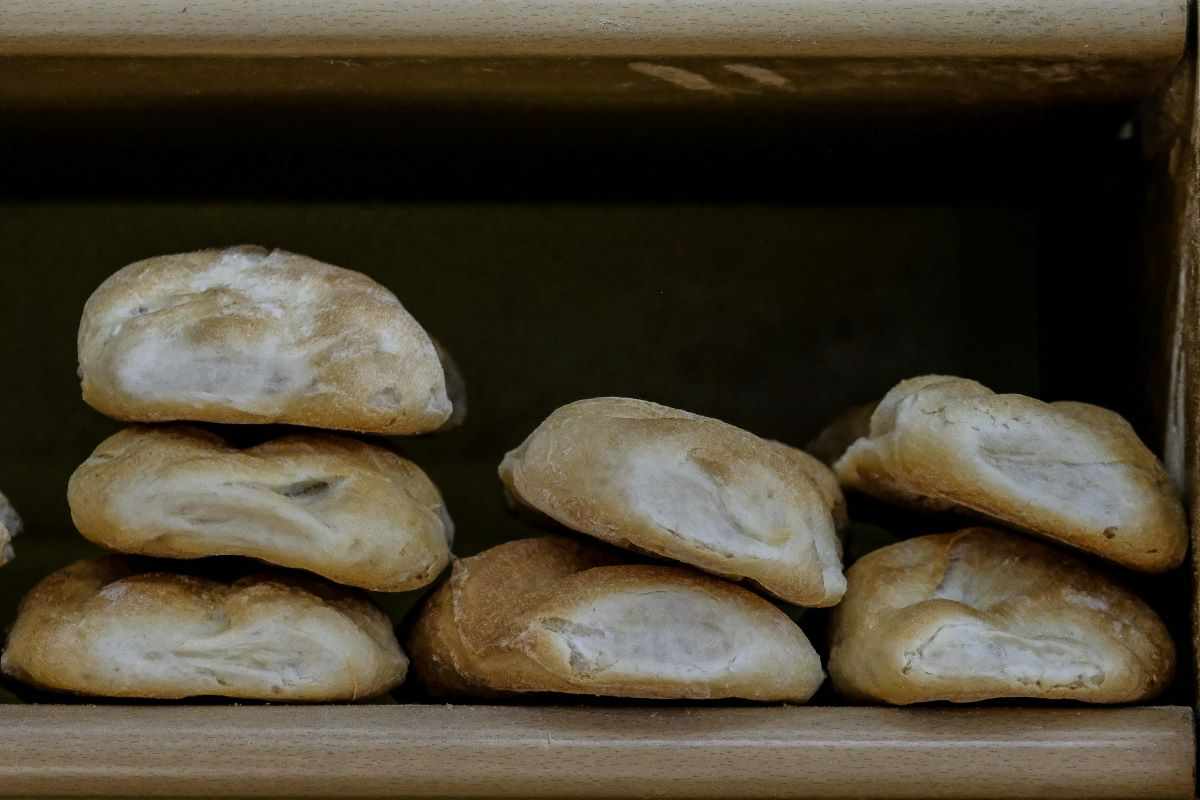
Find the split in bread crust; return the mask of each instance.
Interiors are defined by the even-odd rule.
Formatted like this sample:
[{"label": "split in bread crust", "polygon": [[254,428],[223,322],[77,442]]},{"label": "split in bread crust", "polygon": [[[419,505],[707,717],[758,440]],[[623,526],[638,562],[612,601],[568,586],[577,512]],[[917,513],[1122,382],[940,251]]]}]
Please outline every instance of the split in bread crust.
[{"label": "split in bread crust", "polygon": [[22,526],[21,519],[11,504],[4,495],[0,492],[0,565],[4,565],[13,559],[15,555],[11,541],[21,532]]},{"label": "split in bread crust", "polygon": [[141,572],[123,557],[114,556],[77,562],[41,580],[23,600],[0,664],[6,674],[43,689],[98,696],[167,699],[209,695],[279,701],[347,701],[385,693],[403,682],[408,664],[386,615],[357,593],[315,579],[301,580],[291,575],[256,574],[229,584],[162,572]]},{"label": "split in bread crust", "polygon": [[408,644],[415,672],[430,691],[438,695],[485,697],[524,692],[551,692],[637,698],[682,699],[742,698],[751,700],[805,702],[824,679],[819,659],[803,632],[784,613],[760,597],[733,584],[679,567],[619,564],[620,553],[594,544],[556,536],[505,543],[474,557],[455,562],[450,579],[429,598],[416,620]]},{"label": "split in bread crust", "polygon": [[135,426],[119,432],[103,442],[69,479],[68,499],[75,525],[86,538],[110,549],[133,554],[178,558],[230,555],[254,557],[277,565],[308,570],[340,583],[380,591],[409,591],[431,583],[449,562],[453,527],[438,489],[416,465],[383,448],[346,437],[312,433],[290,435],[244,450],[230,447],[216,435],[194,428]]},{"label": "split in bread crust", "polygon": [[1175,649],[1163,622],[1143,601],[1073,555],[1015,534],[984,528],[972,528],[953,533],[922,536],[882,548],[862,558],[849,569],[846,598],[832,613],[829,671],[835,688],[846,697],[900,704],[934,701],[968,702],[999,698],[1067,699],[1096,703],[1140,702],[1155,697],[1169,684],[1174,672]]},{"label": "split in bread crust", "polygon": [[842,485],[885,499],[934,510],[962,509],[1034,534],[1046,536],[1137,570],[1157,573],[1180,565],[1189,543],[1181,501],[1160,462],[1142,443],[1130,425],[1116,413],[1092,405],[1070,402],[1045,403],[1019,394],[998,395],[975,381],[943,376],[925,376],[901,382],[886,395],[871,416],[869,435],[854,442],[834,466]]},{"label": "split in bread crust", "polygon": [[812,456],[719,421],[645,401],[622,398],[599,398],[574,402],[553,412],[519,447],[507,454],[498,472],[512,500],[536,510],[567,527],[620,546],[678,561],[724,577],[752,581],[781,599],[803,606],[828,606],[837,603],[845,589],[838,529],[845,521],[844,502],[834,474]]},{"label": "split in bread crust", "polygon": [[225,423],[279,423],[387,434],[409,434],[435,431],[449,421],[453,411],[444,368],[433,340],[388,290],[363,274],[283,251],[244,246],[157,257],[131,264],[107,279],[86,302],[78,337],[79,368],[84,400],[101,412],[120,420],[150,422],[185,420]]}]

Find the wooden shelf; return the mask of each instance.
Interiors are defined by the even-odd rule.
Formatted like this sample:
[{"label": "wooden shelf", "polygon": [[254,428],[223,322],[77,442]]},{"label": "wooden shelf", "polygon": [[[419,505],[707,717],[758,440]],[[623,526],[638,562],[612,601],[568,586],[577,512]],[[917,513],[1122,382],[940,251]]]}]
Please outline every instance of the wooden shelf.
[{"label": "wooden shelf", "polygon": [[392,0],[258,0],[252,4],[237,0],[6,0],[0,19],[0,51],[29,55],[186,55],[553,57],[703,56],[742,57],[868,57],[1083,58],[1179,57],[1186,23],[1185,5],[1174,0],[943,0],[747,0],[733,5],[723,0],[692,0],[685,4],[669,0],[445,0],[435,3],[396,2]]},{"label": "wooden shelf", "polygon": [[783,707],[761,708],[623,708],[432,706],[242,707],[0,706],[0,793],[8,795],[309,796],[398,796],[550,797],[554,796],[975,798],[1068,797],[1106,798],[1193,797],[1195,752],[1191,709],[1180,707],[1108,709],[910,709]]},{"label": "wooden shelf", "polygon": [[1162,83],[1184,51],[1187,7],[1177,0],[889,0],[747,0],[733,4],[719,0],[505,0],[410,3],[387,0],[258,0],[252,4],[235,0],[7,0],[0,7],[0,55],[12,58],[0,76],[0,99],[49,100],[61,93],[72,101],[172,91],[177,98],[230,91],[236,95],[376,94],[389,98],[456,95],[515,96],[555,102],[767,102],[783,105],[828,98],[887,105],[912,97],[973,106],[998,102],[1038,103],[1057,98],[1114,101],[1144,96]]}]

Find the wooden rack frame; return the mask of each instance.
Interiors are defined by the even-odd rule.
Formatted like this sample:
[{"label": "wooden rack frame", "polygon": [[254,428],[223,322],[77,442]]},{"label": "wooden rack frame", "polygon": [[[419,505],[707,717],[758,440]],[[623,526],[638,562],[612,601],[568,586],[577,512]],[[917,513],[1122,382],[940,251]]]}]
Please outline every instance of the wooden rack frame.
[{"label": "wooden rack frame", "polygon": [[[914,98],[973,104],[1140,99],[1175,77],[1148,110],[1160,202],[1172,215],[1153,268],[1164,272],[1175,326],[1166,332],[1167,458],[1185,485],[1200,439],[1192,425],[1200,398],[1197,333],[1197,151],[1194,48],[1182,68],[1188,7],[1177,0],[745,0],[631,0],[448,0],[436,3],[354,0],[323,4],[309,0],[6,0],[0,4],[0,101],[8,110],[151,106],[183,97],[220,100],[352,96],[385,101],[453,96],[626,104],[843,101],[851,105]],[[1192,708],[775,708],[395,706],[0,706],[0,795],[480,796],[839,797],[1193,797],[1195,790],[1195,743]]]}]

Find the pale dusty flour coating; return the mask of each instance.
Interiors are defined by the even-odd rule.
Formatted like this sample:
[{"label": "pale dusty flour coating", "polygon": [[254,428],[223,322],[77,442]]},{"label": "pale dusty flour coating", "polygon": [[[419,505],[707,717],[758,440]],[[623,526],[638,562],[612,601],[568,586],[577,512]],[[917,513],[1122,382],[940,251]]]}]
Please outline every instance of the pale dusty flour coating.
[{"label": "pale dusty flour coating", "polygon": [[267,575],[250,576],[229,585],[198,578],[164,573],[138,573],[124,559],[115,556],[76,563],[45,578],[24,598],[0,663],[5,674],[46,689],[98,696],[174,699],[206,695],[281,701],[347,701],[387,692],[403,681],[408,665],[385,614],[361,596],[331,584]]},{"label": "pale dusty flour coating", "polygon": [[416,673],[434,694],[483,697],[523,692],[553,692],[623,697],[697,699],[740,698],[755,700],[805,702],[824,680],[819,659],[801,630],[783,613],[763,599],[735,585],[688,570],[673,567],[619,564],[619,553],[591,544],[558,537],[514,541],[455,563],[451,578],[425,602],[408,644]]},{"label": "pale dusty flour coating", "polygon": [[883,548],[859,560],[847,573],[849,585],[844,602],[833,612],[829,669],[835,688],[847,697],[901,704],[941,700],[966,702],[997,698],[1069,699],[1097,703],[1139,702],[1156,696],[1170,682],[1174,669],[1174,647],[1164,624],[1145,603],[1072,555],[1015,534],[975,527],[955,533],[923,536]]},{"label": "pale dusty flour coating", "polygon": [[0,566],[14,559],[14,552],[11,540],[22,531],[22,521],[14,508],[4,495],[0,492]]},{"label": "pale dusty flour coating", "polygon": [[85,306],[78,337],[79,368],[84,400],[107,415],[123,420],[151,422],[186,420],[232,423],[281,423],[389,434],[406,434],[436,431],[452,417],[445,373],[434,342],[390,292],[367,276],[284,251],[245,246],[150,258],[128,266],[114,274],[95,291]]},{"label": "pale dusty flour coating", "polygon": [[644,401],[621,398],[601,398],[574,402],[555,411],[516,449],[507,454],[498,472],[511,498],[568,527],[614,544],[675,560],[729,578],[749,580],[784,600],[809,607],[836,604],[845,589],[838,527],[845,522],[844,503],[834,475],[822,464],[804,452],[762,438],[720,421]]},{"label": "pale dusty flour coating", "polygon": [[218,436],[190,427],[139,427],[127,428],[104,441],[69,479],[68,499],[75,525],[85,537],[108,548],[127,553],[177,558],[231,555],[255,557],[282,566],[304,569],[344,584],[381,591],[406,591],[432,583],[448,562],[453,527],[439,491],[418,466],[383,448],[338,435],[309,433],[290,435],[244,450],[229,447]]},{"label": "pale dusty flour coating", "polygon": [[1181,502],[1160,462],[1141,442],[1129,424],[1114,412],[1082,403],[1058,402],[1049,404],[1021,395],[998,395],[974,381],[942,376],[926,376],[901,382],[886,395],[872,414],[869,433],[851,444],[834,467],[843,485],[886,499],[937,510],[959,509],[1057,540],[1137,570],[1156,572],[1179,566],[1187,549],[1187,530]]}]

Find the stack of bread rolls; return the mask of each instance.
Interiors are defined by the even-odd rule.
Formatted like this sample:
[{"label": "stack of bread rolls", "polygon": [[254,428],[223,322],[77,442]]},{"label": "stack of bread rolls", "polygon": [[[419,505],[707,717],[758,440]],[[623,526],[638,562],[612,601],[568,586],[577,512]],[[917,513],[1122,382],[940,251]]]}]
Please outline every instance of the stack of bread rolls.
[{"label": "stack of bread rolls", "polygon": [[[833,613],[829,668],[835,688],[846,697],[900,704],[937,700],[963,702],[995,698],[1068,699],[1103,703],[1134,702],[1155,697],[1172,680],[1175,656],[1172,641],[1160,618],[1098,563],[1067,553],[1063,545],[1128,569],[1156,574],[1180,565],[1189,541],[1181,502],[1164,469],[1123,418],[1110,411],[1078,402],[1045,403],[1020,395],[998,395],[977,382],[948,376],[923,376],[897,384],[869,414],[857,408],[819,437],[818,447],[831,458],[842,485],[889,502],[931,511],[965,513],[997,526],[922,536],[885,547],[864,557],[848,570],[845,600]],[[1022,533],[1054,541],[1057,546],[1038,543]]]},{"label": "stack of bread rolls", "polygon": [[[85,305],[78,338],[80,375],[85,402],[115,419],[136,423],[105,440],[71,477],[68,494],[73,520],[84,537],[120,554],[71,565],[43,580],[23,601],[1,661],[5,673],[50,690],[122,697],[171,698],[208,695],[287,701],[350,700],[388,691],[404,679],[408,664],[387,617],[361,590],[404,591],[431,583],[449,562],[453,527],[436,486],[417,466],[381,446],[326,432],[293,433],[244,449],[229,445],[218,432],[177,423],[274,423],[376,434],[415,434],[437,431],[455,418],[455,379],[443,352],[390,292],[364,275],[282,251],[239,247],[154,258],[126,266],[103,283]],[[183,559],[233,555],[258,559],[263,569],[230,582],[196,576],[144,558]]]},{"label": "stack of bread rolls", "polygon": [[809,455],[716,420],[640,400],[601,397],[572,403],[552,413],[500,466],[500,476],[512,506],[602,542],[659,559],[657,564],[591,541],[553,537],[510,543],[455,563],[450,579],[431,596],[417,619],[408,645],[416,673],[434,694],[457,696],[551,692],[644,698],[741,699],[805,702],[825,679],[820,660],[803,631],[781,610],[737,581],[799,606],[836,605],[845,591],[838,531],[846,521],[843,498],[832,472]]}]

